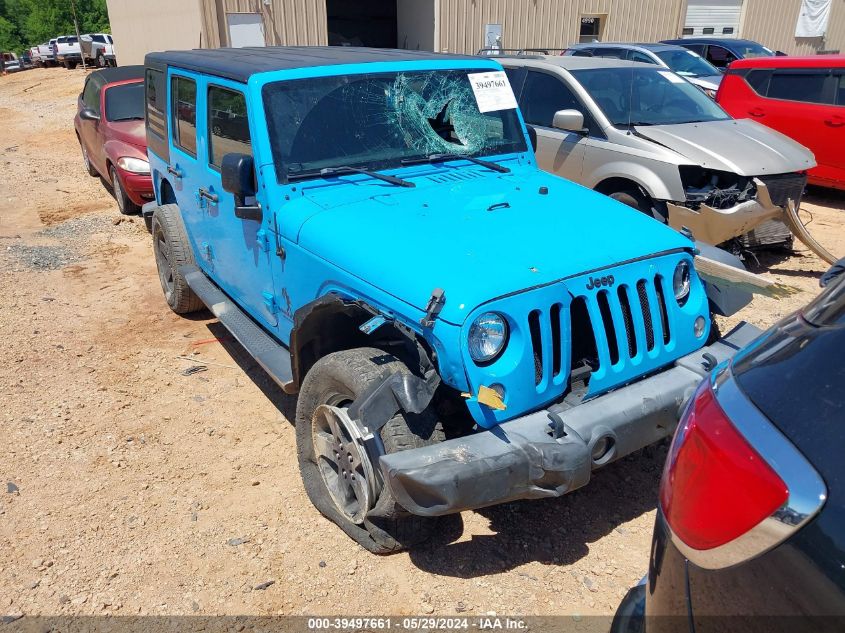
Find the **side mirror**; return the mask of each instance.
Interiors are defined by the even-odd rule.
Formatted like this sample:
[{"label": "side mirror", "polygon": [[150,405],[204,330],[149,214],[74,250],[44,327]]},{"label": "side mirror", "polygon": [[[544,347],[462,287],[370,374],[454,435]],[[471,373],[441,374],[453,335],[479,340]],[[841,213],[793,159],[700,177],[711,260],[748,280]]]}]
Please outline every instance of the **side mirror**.
[{"label": "side mirror", "polygon": [[84,108],[79,112],[80,119],[90,121],[99,121],[100,117],[93,109],[89,108]]},{"label": "side mirror", "polygon": [[580,111],[571,109],[557,111],[554,115],[553,120],[553,127],[561,130],[579,133],[584,133],[584,116]]},{"label": "side mirror", "polygon": [[533,151],[536,153],[538,144],[537,137],[537,133],[535,128],[531,125],[527,125],[527,130],[530,143]]},{"label": "side mirror", "polygon": [[239,153],[228,153],[223,158],[221,168],[221,180],[224,191],[231,193],[235,199],[235,216],[241,219],[261,221],[262,217],[262,211],[260,205],[246,205],[245,199],[256,195],[254,160],[252,156]]}]

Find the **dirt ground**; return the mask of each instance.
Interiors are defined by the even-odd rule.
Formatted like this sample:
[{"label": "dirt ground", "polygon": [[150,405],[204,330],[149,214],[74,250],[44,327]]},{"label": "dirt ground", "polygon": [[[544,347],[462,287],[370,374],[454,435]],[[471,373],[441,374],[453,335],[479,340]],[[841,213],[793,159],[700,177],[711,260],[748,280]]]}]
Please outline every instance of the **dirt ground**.
[{"label": "dirt ground", "polygon": [[[302,488],[294,457],[294,432],[284,415],[293,405],[206,312],[187,320],[171,313],[163,300],[147,233],[140,219],[120,221],[115,202],[101,182],[85,173],[71,122],[84,72],[48,68],[0,78],[0,413],[0,614],[363,614],[611,614],[624,594],[646,571],[658,484],[665,448],[651,449],[598,472],[589,486],[562,499],[511,504],[458,516],[435,542],[415,552],[376,558],[356,546],[311,506]],[[782,302],[759,298],[738,317],[766,327],[815,296],[825,264],[801,248],[794,254],[765,254],[751,267],[805,291]],[[810,229],[833,252],[845,253],[845,196],[814,192],[803,206],[814,215]],[[207,371],[186,376],[181,372],[195,363],[177,358],[183,354],[209,364]]]}]

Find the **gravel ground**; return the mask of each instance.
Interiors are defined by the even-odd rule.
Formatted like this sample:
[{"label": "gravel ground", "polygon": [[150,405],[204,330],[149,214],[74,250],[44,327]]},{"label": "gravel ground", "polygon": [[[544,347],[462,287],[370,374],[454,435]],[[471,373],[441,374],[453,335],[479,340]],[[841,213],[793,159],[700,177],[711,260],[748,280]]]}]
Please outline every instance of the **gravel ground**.
[{"label": "gravel ground", "polygon": [[[284,415],[293,405],[206,312],[186,320],[169,312],[162,298],[147,233],[141,221],[120,221],[114,201],[100,181],[85,174],[71,122],[84,73],[51,68],[0,78],[0,161],[5,173],[0,185],[0,318],[3,450],[0,456],[0,614],[232,615],[317,614],[612,614],[627,589],[645,573],[664,447],[653,448],[601,470],[588,487],[561,499],[510,504],[454,517],[434,542],[414,552],[376,558],[360,549],[312,508],[302,489],[294,457],[294,431]],[[812,298],[825,265],[801,249],[795,254],[765,254],[754,268],[805,291],[784,301],[758,299],[723,328],[743,318],[765,327]],[[825,191],[806,202],[826,246],[845,253],[844,198]],[[205,361],[208,371],[184,377],[182,370]]]}]

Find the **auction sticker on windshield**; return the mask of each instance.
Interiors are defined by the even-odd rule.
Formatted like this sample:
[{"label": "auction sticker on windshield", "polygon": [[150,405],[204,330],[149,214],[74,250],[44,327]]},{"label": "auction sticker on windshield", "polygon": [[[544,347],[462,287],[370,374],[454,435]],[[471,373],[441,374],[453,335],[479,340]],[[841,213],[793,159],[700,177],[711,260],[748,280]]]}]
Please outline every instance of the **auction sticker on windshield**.
[{"label": "auction sticker on windshield", "polygon": [[505,71],[492,71],[494,72],[474,73],[466,75],[468,76],[480,113],[517,108],[517,103]]}]

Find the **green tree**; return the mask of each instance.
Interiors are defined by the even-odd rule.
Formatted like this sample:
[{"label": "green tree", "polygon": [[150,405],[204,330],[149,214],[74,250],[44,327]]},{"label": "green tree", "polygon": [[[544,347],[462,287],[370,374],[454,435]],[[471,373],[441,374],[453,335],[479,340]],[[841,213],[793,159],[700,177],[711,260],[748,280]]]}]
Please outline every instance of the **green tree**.
[{"label": "green tree", "polygon": [[[43,42],[57,36],[75,33],[71,0],[0,0],[0,49],[19,51],[24,48]],[[76,12],[80,33],[97,32],[110,32],[106,4],[106,0],[75,0]]]}]

